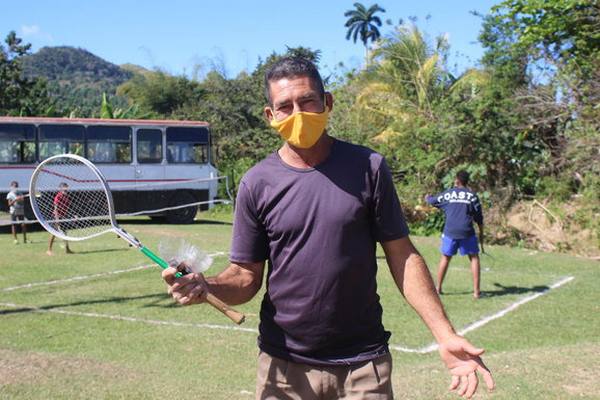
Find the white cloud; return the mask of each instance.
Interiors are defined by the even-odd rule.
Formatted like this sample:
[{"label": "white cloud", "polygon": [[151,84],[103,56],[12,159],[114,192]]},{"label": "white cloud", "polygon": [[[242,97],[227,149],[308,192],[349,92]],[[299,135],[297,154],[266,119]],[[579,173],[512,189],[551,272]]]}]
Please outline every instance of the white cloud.
[{"label": "white cloud", "polygon": [[22,25],[20,29],[21,36],[29,40],[34,40],[37,42],[41,42],[41,44],[50,44],[54,42],[53,36],[49,33],[45,32],[36,24],[30,25]]},{"label": "white cloud", "polygon": [[41,31],[40,27],[37,25],[24,25],[22,26],[21,27],[21,31],[23,36],[33,36],[38,35]]}]

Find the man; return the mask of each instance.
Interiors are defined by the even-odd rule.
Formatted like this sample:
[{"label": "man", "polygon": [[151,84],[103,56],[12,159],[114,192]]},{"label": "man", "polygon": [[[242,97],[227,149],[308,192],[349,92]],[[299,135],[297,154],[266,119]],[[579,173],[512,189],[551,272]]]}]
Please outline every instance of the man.
[{"label": "man", "polygon": [[24,196],[19,192],[18,187],[19,186],[17,181],[12,181],[10,185],[10,190],[6,197],[9,207],[9,211],[11,218],[11,230],[14,244],[19,244],[18,240],[16,230],[17,221],[21,221],[21,228],[23,236],[23,243],[27,243],[26,230],[26,226],[24,222]]},{"label": "man", "polygon": [[480,297],[480,266],[478,241],[473,226],[473,221],[477,222],[482,253],[484,251],[483,242],[483,216],[480,202],[476,194],[467,188],[469,181],[469,173],[461,169],[455,176],[454,187],[434,196],[426,196],[426,202],[435,207],[443,210],[445,214],[445,224],[442,236],[440,250],[442,254],[439,264],[438,273],[437,293],[442,294],[442,284],[450,262],[459,249],[462,256],[468,255],[470,261],[473,278],[473,295],[476,300]]},{"label": "man", "polygon": [[[70,200],[68,192],[68,184],[62,181],[59,185],[59,190],[53,200],[53,207],[54,225],[58,231],[64,231],[66,225],[63,219],[67,218],[70,206]],[[52,249],[55,237],[51,233],[46,254],[52,257],[53,253]],[[65,241],[65,251],[68,255],[74,253],[70,250],[68,241]]]},{"label": "man", "polygon": [[366,148],[343,142],[329,136],[326,131],[327,117],[333,106],[333,96],[325,91],[318,71],[312,63],[301,58],[283,58],[271,66],[265,76],[268,105],[264,110],[265,116],[286,141],[282,147],[249,170],[240,183],[236,206],[229,267],[215,277],[204,278],[201,274],[189,274],[177,279],[173,267],[164,271],[162,276],[169,286],[169,293],[182,305],[202,303],[208,291],[230,304],[239,304],[249,301],[261,287],[265,264],[268,260],[267,289],[261,306],[258,344],[259,348],[256,399],[389,399],[393,397],[391,379],[391,357],[388,347],[389,332],[385,331],[381,322],[382,310],[376,290],[376,241],[381,243],[396,284],[409,302],[424,320],[440,344],[440,352],[452,375],[452,388],[469,397],[475,392],[478,381],[476,371],[482,373],[489,388],[494,385],[491,375],[479,357],[483,352],[455,333],[445,314],[424,261],[410,241],[407,228],[388,169],[382,156]]}]

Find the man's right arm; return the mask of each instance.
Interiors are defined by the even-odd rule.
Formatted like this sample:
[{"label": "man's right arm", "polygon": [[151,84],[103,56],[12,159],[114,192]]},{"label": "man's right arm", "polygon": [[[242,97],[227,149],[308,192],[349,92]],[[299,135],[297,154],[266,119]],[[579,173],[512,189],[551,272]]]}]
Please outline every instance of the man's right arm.
[{"label": "man's right arm", "polygon": [[430,195],[428,194],[424,196],[424,201],[431,206],[438,208],[442,205],[442,202],[438,200],[443,194],[443,192],[435,195]]},{"label": "man's right arm", "polygon": [[207,293],[209,292],[229,305],[235,305],[244,303],[252,299],[261,287],[262,283],[265,261],[254,263],[243,263],[245,264],[232,263],[224,270],[216,276],[204,278],[203,274],[191,274],[185,275],[179,278],[175,277],[177,270],[173,268],[169,268],[163,271],[162,276],[169,287],[168,291],[179,304],[185,305],[196,304],[204,302]]}]

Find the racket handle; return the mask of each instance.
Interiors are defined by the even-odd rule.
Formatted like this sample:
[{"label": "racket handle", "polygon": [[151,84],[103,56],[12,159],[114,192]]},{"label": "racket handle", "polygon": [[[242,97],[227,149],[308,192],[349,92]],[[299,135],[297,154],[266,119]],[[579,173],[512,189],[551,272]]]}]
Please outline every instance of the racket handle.
[{"label": "racket handle", "polygon": [[169,264],[164,260],[146,247],[142,246],[140,249],[141,252],[148,257],[157,264],[163,269],[165,269],[169,268]]},{"label": "racket handle", "polygon": [[206,301],[214,307],[220,311],[229,318],[235,323],[239,325],[245,321],[245,315],[235,310],[222,301],[211,293],[208,293],[206,297]]}]

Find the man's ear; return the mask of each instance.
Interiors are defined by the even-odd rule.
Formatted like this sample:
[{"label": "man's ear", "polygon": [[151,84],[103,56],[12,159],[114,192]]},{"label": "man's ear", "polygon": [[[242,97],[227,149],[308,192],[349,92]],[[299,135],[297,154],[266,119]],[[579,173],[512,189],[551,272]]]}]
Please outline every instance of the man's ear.
[{"label": "man's ear", "polygon": [[325,106],[328,107],[329,111],[331,112],[333,108],[334,101],[333,96],[331,93],[332,92],[325,92]]},{"label": "man's ear", "polygon": [[268,106],[264,108],[263,113],[263,114],[265,118],[268,122],[272,121],[274,119],[274,115],[272,110],[271,107]]}]

